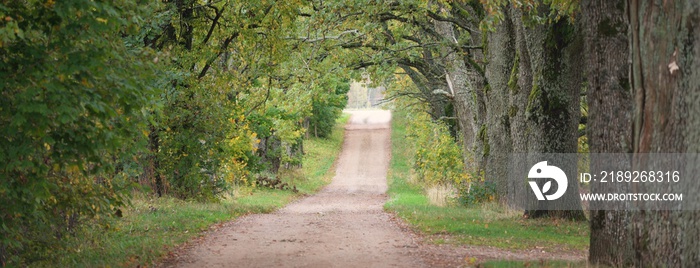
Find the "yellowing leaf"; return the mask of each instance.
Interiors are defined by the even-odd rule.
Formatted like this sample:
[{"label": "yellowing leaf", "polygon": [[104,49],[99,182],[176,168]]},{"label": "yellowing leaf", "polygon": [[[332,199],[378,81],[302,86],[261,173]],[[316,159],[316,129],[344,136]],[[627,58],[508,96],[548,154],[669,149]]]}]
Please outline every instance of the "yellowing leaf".
[{"label": "yellowing leaf", "polygon": [[76,173],[80,171],[80,169],[78,165],[72,165],[68,166],[67,170],[72,173]]}]

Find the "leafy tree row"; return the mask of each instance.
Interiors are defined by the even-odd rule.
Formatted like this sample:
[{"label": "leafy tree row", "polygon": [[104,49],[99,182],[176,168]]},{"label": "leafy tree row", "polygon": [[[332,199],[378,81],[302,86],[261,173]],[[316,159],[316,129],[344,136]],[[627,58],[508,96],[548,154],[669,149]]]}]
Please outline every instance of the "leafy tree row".
[{"label": "leafy tree row", "polygon": [[308,134],[327,137],[345,104],[351,73],[341,71],[342,54],[329,52],[333,46],[323,36],[336,34],[311,19],[314,7],[310,2],[169,0],[163,1],[43,1],[0,1],[0,74],[1,80],[0,123],[0,264],[26,264],[34,260],[49,257],[47,249],[61,246],[62,237],[79,231],[82,223],[99,223],[99,218],[122,214],[119,208],[129,203],[129,194],[138,183],[156,194],[199,200],[216,200],[233,184],[253,184],[255,173],[300,165],[303,154],[303,138]]},{"label": "leafy tree row", "polygon": [[[472,166],[465,160],[465,166],[484,171],[485,178],[496,185],[499,201],[508,204],[508,193],[522,182],[507,180],[508,155],[513,152],[576,153],[581,123],[585,123],[590,152],[635,153],[697,153],[699,144],[698,107],[697,43],[700,5],[694,1],[519,1],[497,0],[475,1],[399,1],[378,4],[370,1],[348,1],[325,5],[332,10],[329,21],[337,21],[340,28],[358,29],[359,33],[342,46],[357,51],[356,66],[373,68],[380,76],[398,69],[413,80],[417,90],[409,88],[397,94],[415,98],[429,105],[428,111],[434,120],[455,121],[454,134],[461,134],[462,147],[474,156],[476,164]],[[679,211],[591,211],[591,262],[617,266],[698,266],[700,247],[695,237],[700,229],[697,210]],[[531,217],[558,217],[582,220],[584,216],[581,210],[538,210],[524,212]],[[574,186],[562,200],[570,206],[580,206],[574,177],[568,184]],[[700,189],[698,178],[692,177],[677,186],[686,189]],[[581,95],[588,112],[581,117]],[[686,167],[687,174],[697,174],[696,167]],[[676,189],[655,186],[660,192]],[[573,165],[562,168],[569,171],[577,168]]]}]

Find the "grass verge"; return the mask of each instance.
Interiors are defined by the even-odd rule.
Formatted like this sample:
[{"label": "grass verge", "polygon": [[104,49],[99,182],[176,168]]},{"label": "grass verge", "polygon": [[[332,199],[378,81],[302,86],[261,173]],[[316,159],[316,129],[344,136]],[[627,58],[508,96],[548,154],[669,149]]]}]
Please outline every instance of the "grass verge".
[{"label": "grass verge", "polygon": [[499,260],[497,261],[490,261],[480,264],[479,267],[486,268],[506,268],[517,267],[540,268],[538,267],[547,268],[559,268],[582,267],[595,267],[588,265],[585,261],[577,262],[572,262],[556,260],[548,260],[526,261],[513,261]]},{"label": "grass verge", "polygon": [[438,244],[442,243],[489,246],[505,249],[537,249],[549,251],[574,250],[586,250],[589,243],[589,225],[585,222],[575,222],[563,220],[541,219],[522,219],[521,213],[507,210],[493,203],[489,203],[471,207],[455,206],[439,207],[430,204],[428,198],[421,187],[408,182],[411,168],[410,159],[413,150],[405,139],[406,131],[405,127],[407,119],[400,112],[396,112],[393,117],[392,128],[392,158],[388,175],[390,200],[385,204],[385,209],[396,214],[422,233],[426,234],[430,242]]},{"label": "grass verge", "polygon": [[217,203],[204,203],[181,200],[169,197],[155,198],[137,194],[133,198],[131,207],[123,208],[123,218],[102,219],[108,223],[107,228],[87,224],[77,237],[71,237],[67,248],[53,253],[55,259],[36,262],[31,266],[70,267],[123,267],[152,266],[166,256],[170,250],[195,237],[219,223],[232,220],[242,215],[254,213],[268,213],[276,210],[299,197],[316,192],[330,181],[334,174],[332,168],[342,146],[345,124],[349,117],[346,113],[337,122],[331,137],[327,139],[311,138],[305,142],[306,153],[302,169],[296,174],[294,183],[300,193],[262,188],[238,189],[234,198],[229,198]]}]

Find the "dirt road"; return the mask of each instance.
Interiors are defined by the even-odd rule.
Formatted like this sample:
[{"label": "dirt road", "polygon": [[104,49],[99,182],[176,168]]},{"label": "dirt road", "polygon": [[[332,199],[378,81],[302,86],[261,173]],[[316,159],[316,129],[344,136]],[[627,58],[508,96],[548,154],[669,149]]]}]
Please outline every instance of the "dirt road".
[{"label": "dirt road", "polygon": [[425,266],[417,253],[418,246],[412,234],[401,229],[382,208],[386,200],[386,176],[390,155],[390,111],[353,111],[351,121],[347,127],[343,150],[338,160],[336,174],[331,183],[317,194],[298,201],[274,213],[245,216],[213,233],[200,244],[190,249],[176,266],[181,267],[267,267],[274,266],[297,267],[414,267]]},{"label": "dirt road", "polygon": [[350,123],[346,127],[343,149],[337,163],[336,174],[331,183],[317,194],[300,200],[272,214],[258,214],[241,217],[208,234],[204,239],[179,250],[177,256],[168,260],[160,266],[173,267],[378,267],[448,267],[473,266],[466,261],[472,258],[480,260],[504,259],[521,260],[559,259],[578,261],[586,259],[585,252],[546,252],[537,248],[526,250],[505,250],[489,247],[424,243],[426,237],[414,234],[400,221],[382,210],[387,199],[386,192],[387,188],[386,175],[390,157],[390,126],[391,114],[387,111],[375,110],[371,111],[353,111]]}]

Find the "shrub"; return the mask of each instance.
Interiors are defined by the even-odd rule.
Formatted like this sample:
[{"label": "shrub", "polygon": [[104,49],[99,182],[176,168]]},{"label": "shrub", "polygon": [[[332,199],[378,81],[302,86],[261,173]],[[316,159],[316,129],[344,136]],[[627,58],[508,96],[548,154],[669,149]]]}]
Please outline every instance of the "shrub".
[{"label": "shrub", "polygon": [[493,201],[496,195],[496,184],[492,182],[488,181],[477,181],[479,182],[474,182],[465,187],[461,187],[459,190],[458,203],[463,205],[467,205],[478,204]]},{"label": "shrub", "polygon": [[350,88],[350,83],[346,80],[341,81],[335,81],[326,86],[331,87],[327,94],[318,94],[313,97],[312,108],[312,114],[309,120],[309,128],[307,131],[317,137],[326,137],[330,136],[332,130],[335,125],[336,120],[341,114],[343,109],[346,107],[348,99],[347,94]]},{"label": "shrub", "polygon": [[0,16],[4,20],[0,25],[0,92],[0,179],[0,265],[23,265],[38,258],[43,258],[47,249],[63,245],[62,237],[75,233],[81,223],[115,213],[116,209],[125,202],[128,184],[120,164],[138,153],[139,144],[144,141],[148,111],[144,110],[156,93],[148,82],[152,77],[152,67],[149,60],[143,60],[148,53],[130,45],[122,36],[134,30],[134,21],[139,21],[137,4],[132,1],[109,1],[76,0],[72,1],[4,1],[0,6]]},{"label": "shrub", "polygon": [[461,148],[449,133],[448,126],[441,122],[433,122],[425,112],[413,112],[408,114],[411,124],[407,127],[409,140],[415,145],[415,151],[413,159],[413,167],[417,178],[417,182],[425,187],[428,187],[440,184],[458,186],[464,184],[469,183],[470,179],[465,169]]},{"label": "shrub", "polygon": [[179,198],[202,200],[216,200],[228,187],[236,179],[245,176],[244,168],[246,157],[246,153],[253,150],[251,139],[253,134],[248,130],[242,109],[213,90],[196,85],[178,88],[178,92],[169,97],[161,118],[160,148],[157,153],[160,163],[160,172],[165,176],[170,187],[169,192]]}]

